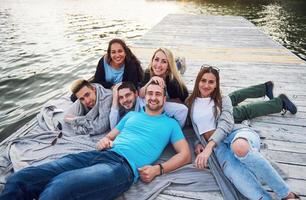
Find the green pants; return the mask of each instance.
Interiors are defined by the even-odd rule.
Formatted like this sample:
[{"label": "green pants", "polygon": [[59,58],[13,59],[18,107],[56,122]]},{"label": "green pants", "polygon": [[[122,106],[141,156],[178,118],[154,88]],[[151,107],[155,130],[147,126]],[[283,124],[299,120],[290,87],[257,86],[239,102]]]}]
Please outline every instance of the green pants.
[{"label": "green pants", "polygon": [[262,101],[254,102],[242,105],[237,105],[241,102],[248,98],[257,98],[265,96],[266,92],[266,88],[265,84],[258,84],[260,85],[256,85],[241,89],[235,91],[229,94],[229,96],[231,99],[233,107],[233,114],[235,122],[238,123],[242,122],[243,120],[250,119],[261,116],[264,116],[270,114],[277,113],[281,112],[283,107],[282,104],[282,100],[278,97],[272,99],[268,101]]}]

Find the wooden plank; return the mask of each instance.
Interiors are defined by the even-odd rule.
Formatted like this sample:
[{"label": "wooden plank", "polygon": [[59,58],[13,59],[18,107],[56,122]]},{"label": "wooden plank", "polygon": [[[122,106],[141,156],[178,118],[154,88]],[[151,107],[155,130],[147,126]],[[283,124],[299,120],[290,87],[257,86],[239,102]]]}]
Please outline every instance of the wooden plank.
[{"label": "wooden plank", "polygon": [[[295,126],[306,127],[306,118],[298,118],[292,115],[287,115],[289,114],[282,116],[275,116],[267,115],[269,116],[264,116],[266,122],[275,124],[279,124]],[[257,121],[263,121],[262,118],[264,117],[258,117],[252,120],[252,121],[256,122]]]},{"label": "wooden plank", "polygon": [[[264,137],[263,142],[267,144],[267,149],[262,150],[263,154],[268,155],[273,160],[277,162],[281,169],[287,172],[290,178],[287,182],[293,190],[305,197],[306,195],[305,169],[306,145],[306,95],[305,91],[306,79],[306,63],[286,49],[268,37],[251,23],[241,17],[176,15],[169,15],[139,40],[132,44],[137,55],[142,55],[142,62],[146,67],[155,49],[159,47],[167,47],[171,49],[176,56],[184,56],[186,59],[187,69],[183,77],[190,92],[193,88],[195,79],[201,65],[205,63],[212,65],[216,65],[220,68],[221,84],[224,93],[226,94],[237,89],[265,82],[269,80],[274,81],[274,92],[275,96],[281,93],[286,93],[291,100],[298,106],[298,112],[295,116],[288,113],[284,116],[279,114],[275,114],[251,120],[251,126],[260,131],[260,135]],[[245,103],[261,100],[268,100],[266,99],[251,99]],[[194,199],[202,198],[194,194]],[[276,198],[274,194],[272,198]]]},{"label": "wooden plank", "polygon": [[283,151],[276,151],[269,149],[262,149],[261,152],[263,155],[269,158],[277,163],[282,163],[286,164],[297,165],[301,166],[306,167],[306,154],[302,153],[289,152]]},{"label": "wooden plank", "polygon": [[297,153],[306,154],[306,143],[293,143],[285,141],[268,140],[264,140],[264,144],[265,142],[268,146],[267,145],[268,150],[279,151],[292,152]]},{"label": "wooden plank", "polygon": [[[249,48],[212,48],[198,49],[193,47],[189,47],[183,46],[183,49],[177,49],[173,50],[174,54],[178,54],[183,55],[189,59],[203,59],[213,61],[218,61],[251,62],[258,62],[259,59],[261,63],[262,62],[285,63],[296,64],[300,64],[303,62],[300,60],[295,58],[290,55],[275,55],[267,53],[273,51],[273,49],[256,49],[256,50]],[[152,53],[156,48],[149,49],[145,48],[135,47],[131,49],[138,55],[143,55],[148,57],[152,55]],[[175,52],[179,51],[179,53]]]},{"label": "wooden plank", "polygon": [[[306,143],[306,139],[304,135],[302,135],[306,133],[298,131],[299,130],[305,128],[303,127],[293,127],[295,128],[289,127],[294,130],[283,129],[285,128],[283,128],[273,127],[273,125],[277,126],[275,125],[277,124],[267,124],[273,128],[257,127],[256,126],[256,130],[260,130],[259,133],[260,136],[265,139],[273,140],[277,140],[291,142]],[[262,125],[263,127],[266,123],[263,125]]]},{"label": "wooden plank", "polygon": [[295,179],[303,181],[306,181],[306,170],[305,166],[291,165],[280,163],[278,163],[277,166],[286,174],[287,174],[290,179]]},{"label": "wooden plank", "polygon": [[292,190],[293,191],[305,198],[306,200],[305,196],[306,198],[306,192],[305,190],[306,186],[306,182],[303,180],[291,179],[290,179],[286,180],[286,181]]}]

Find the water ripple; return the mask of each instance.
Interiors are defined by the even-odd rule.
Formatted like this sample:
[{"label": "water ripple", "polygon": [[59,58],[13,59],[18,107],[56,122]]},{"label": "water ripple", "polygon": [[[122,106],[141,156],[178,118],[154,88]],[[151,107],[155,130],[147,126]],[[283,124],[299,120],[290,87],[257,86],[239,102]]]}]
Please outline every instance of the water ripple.
[{"label": "water ripple", "polygon": [[[0,71],[0,140],[12,133],[29,120],[38,112],[42,104],[50,99],[58,97],[67,91],[72,80],[81,77],[89,78],[93,75],[99,58],[105,53],[108,41],[115,37],[126,39],[128,45],[133,40],[139,38],[169,13],[183,13],[225,15],[239,15],[245,17],[258,26],[265,32],[299,56],[306,59],[306,41],[305,37],[306,23],[304,10],[306,3],[301,1],[254,0],[250,1],[240,0],[161,1],[134,0],[126,2],[115,0],[107,0],[103,1],[97,0],[80,1],[60,0],[41,1],[35,0],[20,1],[16,0],[0,0],[0,27],[1,31],[0,38]],[[140,8],[135,12],[135,7]],[[113,12],[115,7],[118,12]]]}]

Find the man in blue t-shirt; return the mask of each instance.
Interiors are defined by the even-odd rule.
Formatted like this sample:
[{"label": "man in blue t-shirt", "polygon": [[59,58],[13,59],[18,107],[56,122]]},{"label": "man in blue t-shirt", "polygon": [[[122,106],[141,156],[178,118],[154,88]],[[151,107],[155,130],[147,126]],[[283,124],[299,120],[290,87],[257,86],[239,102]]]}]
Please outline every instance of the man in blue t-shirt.
[{"label": "man in blue t-shirt", "polygon": [[[90,199],[114,199],[127,190],[139,178],[145,182],[150,182],[157,176],[174,170],[190,162],[191,156],[187,142],[184,137],[179,125],[174,119],[168,117],[163,113],[163,109],[166,99],[165,90],[154,81],[147,86],[145,95],[146,107],[142,112],[129,112],[120,122],[117,126],[97,143],[97,149],[100,151],[93,151],[67,155],[55,161],[35,167],[27,167],[12,175],[8,180],[4,190],[0,196],[0,200],[5,199]],[[159,157],[166,146],[170,141],[177,153],[166,162],[152,165]]]}]

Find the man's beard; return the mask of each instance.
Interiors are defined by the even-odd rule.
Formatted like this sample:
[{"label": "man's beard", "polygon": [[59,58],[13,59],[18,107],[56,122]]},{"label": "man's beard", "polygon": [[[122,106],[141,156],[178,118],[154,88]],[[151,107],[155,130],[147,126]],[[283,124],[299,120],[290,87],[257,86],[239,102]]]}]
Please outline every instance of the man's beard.
[{"label": "man's beard", "polygon": [[[150,103],[146,103],[146,107],[151,111],[158,111],[162,109],[163,108],[163,104],[159,104],[159,103],[158,101],[155,105],[151,105]],[[150,100],[148,101],[150,102]]]},{"label": "man's beard", "polygon": [[[128,109],[123,106],[122,106],[125,111],[127,112],[135,110],[136,101],[136,99],[133,103],[132,107]],[[128,104],[130,105],[130,101]],[[125,102],[123,105],[126,104]]]}]

